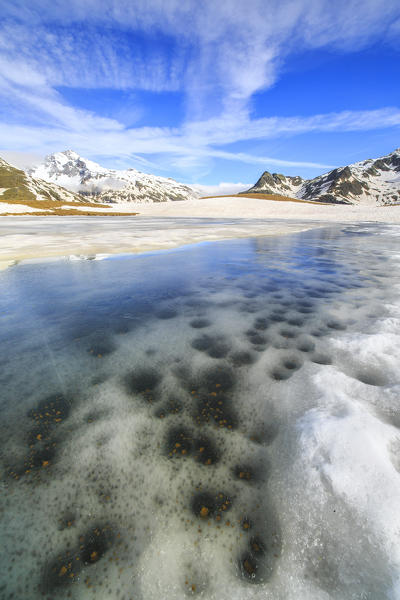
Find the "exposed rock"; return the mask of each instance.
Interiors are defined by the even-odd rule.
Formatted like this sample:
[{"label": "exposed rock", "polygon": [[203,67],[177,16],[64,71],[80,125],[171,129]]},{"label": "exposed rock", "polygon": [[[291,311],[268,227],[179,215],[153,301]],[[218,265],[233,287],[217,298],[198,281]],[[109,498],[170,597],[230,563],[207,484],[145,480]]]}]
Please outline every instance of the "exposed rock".
[{"label": "exposed rock", "polygon": [[400,148],[388,155],[375,160],[371,159],[343,167],[336,168],[327,173],[310,180],[304,180],[300,177],[290,177],[265,171],[255,185],[248,192],[254,193],[273,194],[288,196],[300,199],[317,201],[325,203],[378,205],[385,205],[394,203],[400,190]]},{"label": "exposed rock", "polygon": [[179,183],[169,178],[165,178],[143,173],[131,168],[124,170],[107,169],[92,161],[81,157],[74,151],[68,150],[47,156],[43,163],[30,171],[30,174],[50,182],[58,183],[86,198],[91,200],[95,199],[100,202],[116,204],[124,202],[160,202],[186,200],[195,198],[198,194],[190,187]]},{"label": "exposed rock", "polygon": [[27,212],[33,209],[38,209],[48,210],[58,205],[73,203],[74,204],[84,204],[85,200],[80,195],[63,188],[58,185],[35,178],[16,168],[0,158],[0,201],[9,204],[14,204],[25,205]]}]

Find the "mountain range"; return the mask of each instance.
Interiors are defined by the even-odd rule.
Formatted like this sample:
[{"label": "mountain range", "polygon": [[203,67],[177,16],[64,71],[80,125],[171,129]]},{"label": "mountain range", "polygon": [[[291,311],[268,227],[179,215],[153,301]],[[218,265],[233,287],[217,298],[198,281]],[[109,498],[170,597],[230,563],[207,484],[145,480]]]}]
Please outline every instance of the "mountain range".
[{"label": "mountain range", "polygon": [[[77,209],[112,214],[111,210],[127,212],[131,202],[144,203],[190,200],[199,198],[199,192],[172,179],[142,173],[134,169],[118,170],[105,168],[90,160],[81,157],[73,150],[49,154],[41,164],[26,172],[12,166],[0,158],[0,202],[13,206],[16,212],[22,212],[24,208],[34,211],[48,211],[54,214],[75,214]],[[400,204],[400,148],[386,156],[376,159],[370,159],[335,169],[312,179],[306,179],[265,171],[254,186],[240,195],[247,195],[273,198],[277,196],[324,203],[357,204],[369,206]]]},{"label": "mountain range", "polygon": [[299,176],[293,177],[265,171],[254,186],[246,192],[253,194],[273,194],[307,200],[318,201],[324,203],[358,204],[375,206],[380,205],[386,205],[400,202],[400,148],[386,156],[376,159],[370,159],[334,169],[323,175],[307,180]]},{"label": "mountain range", "polygon": [[132,168],[124,170],[107,169],[92,161],[81,157],[75,152],[71,150],[48,155],[43,163],[28,172],[32,176],[62,186],[83,196],[103,203],[148,202],[158,202],[188,200],[198,197],[198,193],[190,187],[179,183],[172,179],[146,174]]}]

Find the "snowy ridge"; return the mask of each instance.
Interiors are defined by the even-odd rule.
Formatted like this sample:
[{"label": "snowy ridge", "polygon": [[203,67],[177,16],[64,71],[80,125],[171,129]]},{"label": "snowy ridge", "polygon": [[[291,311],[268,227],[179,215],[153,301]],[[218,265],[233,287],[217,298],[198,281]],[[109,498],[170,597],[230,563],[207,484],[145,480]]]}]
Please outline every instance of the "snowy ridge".
[{"label": "snowy ridge", "polygon": [[383,157],[376,159],[370,159],[335,169],[327,173],[310,180],[305,180],[300,177],[288,177],[281,174],[264,172],[255,185],[247,192],[256,193],[269,193],[290,196],[306,200],[313,200],[328,203],[359,204],[375,206],[400,203],[400,148],[395,151]]},{"label": "snowy ridge", "polygon": [[63,188],[58,185],[33,177],[21,170],[16,168],[9,164],[4,160],[0,158],[0,200],[4,202],[9,201],[17,201],[23,204],[39,201],[40,202],[68,202],[81,203],[85,201],[80,195]]},{"label": "snowy ridge", "polygon": [[143,173],[135,169],[117,170],[105,168],[94,162],[81,157],[75,152],[70,150],[49,155],[42,164],[29,171],[31,175],[65,187],[84,196],[104,202],[114,203],[127,202],[161,202],[194,199],[199,194],[188,186],[179,183],[169,178],[165,178]]}]

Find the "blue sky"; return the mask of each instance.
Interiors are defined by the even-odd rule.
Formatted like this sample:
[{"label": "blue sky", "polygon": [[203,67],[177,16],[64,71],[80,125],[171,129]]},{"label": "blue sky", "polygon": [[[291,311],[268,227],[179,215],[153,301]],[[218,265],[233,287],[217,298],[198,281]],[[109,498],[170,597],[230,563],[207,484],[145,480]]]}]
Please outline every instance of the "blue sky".
[{"label": "blue sky", "polygon": [[68,0],[15,0],[3,3],[0,30],[0,156],[26,165],[49,153],[69,148],[108,167],[121,168],[131,167],[187,182],[208,185],[253,183],[264,170],[311,177],[342,164],[386,154],[400,146],[400,5],[398,0],[245,0],[202,0]]}]

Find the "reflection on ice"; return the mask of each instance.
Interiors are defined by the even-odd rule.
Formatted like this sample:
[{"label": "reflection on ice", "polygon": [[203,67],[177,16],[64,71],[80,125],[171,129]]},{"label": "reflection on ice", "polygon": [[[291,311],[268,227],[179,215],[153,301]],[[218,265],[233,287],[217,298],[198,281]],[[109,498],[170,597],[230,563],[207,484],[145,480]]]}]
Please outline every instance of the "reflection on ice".
[{"label": "reflection on ice", "polygon": [[400,330],[398,229],[384,226],[329,228],[290,236],[215,243],[160,254],[112,259],[21,265],[2,273],[1,322],[1,412],[0,458],[3,476],[1,502],[1,598],[63,598],[174,599],[198,596],[205,600],[399,598],[400,548],[399,374]]}]

